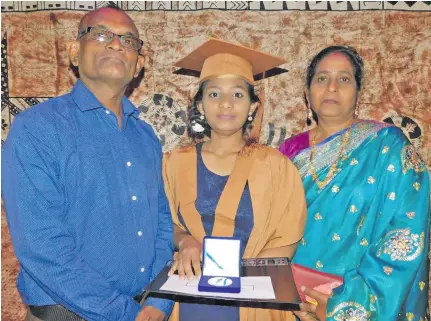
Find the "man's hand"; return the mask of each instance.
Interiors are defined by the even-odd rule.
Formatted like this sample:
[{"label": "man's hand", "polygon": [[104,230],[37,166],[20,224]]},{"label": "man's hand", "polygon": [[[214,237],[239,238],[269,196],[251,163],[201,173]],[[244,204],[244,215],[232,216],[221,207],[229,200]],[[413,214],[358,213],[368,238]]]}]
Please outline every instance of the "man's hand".
[{"label": "man's hand", "polygon": [[200,277],[201,273],[201,265],[200,267],[202,245],[194,237],[190,235],[184,236],[179,245],[179,252],[175,255],[173,264],[168,274],[170,276],[177,270],[180,279],[184,279],[186,275],[189,280],[196,278],[195,275]]},{"label": "man's hand", "polygon": [[317,302],[317,304],[311,303],[300,303],[300,311],[294,311],[294,314],[302,321],[326,321],[326,307],[328,299],[330,296],[314,290],[309,288],[303,287],[301,289],[305,295],[309,296]]},{"label": "man's hand", "polygon": [[165,314],[161,311],[154,307],[150,306],[144,306],[142,310],[139,313],[135,321],[163,321],[165,318]]}]

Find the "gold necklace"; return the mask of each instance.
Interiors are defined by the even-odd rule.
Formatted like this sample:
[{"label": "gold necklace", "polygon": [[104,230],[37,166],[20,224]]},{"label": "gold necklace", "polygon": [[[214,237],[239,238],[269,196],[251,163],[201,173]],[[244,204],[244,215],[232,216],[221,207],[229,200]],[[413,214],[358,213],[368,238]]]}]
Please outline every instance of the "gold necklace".
[{"label": "gold necklace", "polygon": [[316,134],[315,134],[311,143],[310,164],[312,177],[319,189],[323,189],[333,177],[335,173],[336,168],[345,148],[350,136],[350,133],[352,124],[350,124],[349,128],[348,128],[343,137],[343,138],[339,153],[336,160],[332,163],[328,172],[324,180],[323,181],[319,181],[318,176],[317,176],[313,162],[313,159],[315,151],[315,138]]}]

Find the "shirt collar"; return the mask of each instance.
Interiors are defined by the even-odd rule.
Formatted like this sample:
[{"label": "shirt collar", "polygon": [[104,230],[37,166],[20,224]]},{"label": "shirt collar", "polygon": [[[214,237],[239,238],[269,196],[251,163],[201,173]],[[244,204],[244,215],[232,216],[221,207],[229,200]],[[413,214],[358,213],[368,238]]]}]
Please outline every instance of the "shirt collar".
[{"label": "shirt collar", "polygon": [[[85,85],[82,81],[78,79],[71,92],[72,97],[78,107],[82,111],[87,111],[100,108],[106,108],[96,97]],[[124,96],[122,99],[123,112],[123,116],[129,116],[131,115],[138,119],[140,111]]]},{"label": "shirt collar", "polygon": [[139,118],[140,110],[133,105],[128,98],[124,97],[123,97],[122,101],[123,111],[123,115],[126,116],[132,116],[136,118]]}]

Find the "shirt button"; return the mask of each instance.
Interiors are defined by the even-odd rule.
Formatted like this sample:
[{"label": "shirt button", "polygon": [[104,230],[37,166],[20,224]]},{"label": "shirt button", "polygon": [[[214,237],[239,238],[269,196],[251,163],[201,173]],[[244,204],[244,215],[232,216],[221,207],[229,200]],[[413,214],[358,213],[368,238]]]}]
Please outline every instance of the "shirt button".
[{"label": "shirt button", "polygon": [[129,167],[133,164],[129,161],[127,161],[126,165]]},{"label": "shirt button", "polygon": [[142,236],[143,234],[143,232],[142,231],[138,231],[137,235],[138,233],[138,236]]},{"label": "shirt button", "polygon": [[145,271],[145,268],[143,267],[141,267],[140,271],[143,272]]},{"label": "shirt button", "polygon": [[136,196],[132,196],[132,200],[135,201],[137,200],[137,197]]},{"label": "shirt button", "polygon": [[106,115],[107,114],[110,114],[110,111],[109,110],[105,110]]}]

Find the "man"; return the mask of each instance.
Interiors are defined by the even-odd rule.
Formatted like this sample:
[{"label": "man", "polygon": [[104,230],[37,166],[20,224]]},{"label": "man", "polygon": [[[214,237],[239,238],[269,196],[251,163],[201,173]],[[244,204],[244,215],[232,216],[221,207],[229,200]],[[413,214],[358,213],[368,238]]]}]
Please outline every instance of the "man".
[{"label": "man", "polygon": [[117,8],[103,8],[89,13],[80,22],[78,39],[67,44],[72,64],[78,67],[80,78],[70,93],[47,101],[20,114],[15,120],[3,149],[2,175],[3,197],[15,252],[21,267],[17,285],[24,303],[30,306],[27,320],[138,320],[163,320],[172,309],[172,302],[150,297],[142,309],[133,299],[157,274],[172,256],[173,248],[171,215],[164,191],[161,170],[161,147],[150,126],[138,118],[139,112],[124,95],[127,86],[142,68],[145,59],[139,55],[142,45],[137,28],[125,12]]}]

